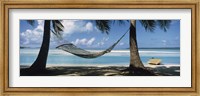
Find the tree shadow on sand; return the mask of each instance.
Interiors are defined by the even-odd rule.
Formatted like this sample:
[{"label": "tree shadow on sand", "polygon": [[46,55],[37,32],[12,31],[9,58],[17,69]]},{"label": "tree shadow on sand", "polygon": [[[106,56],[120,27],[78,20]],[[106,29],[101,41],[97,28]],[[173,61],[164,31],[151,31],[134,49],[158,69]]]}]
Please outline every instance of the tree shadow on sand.
[{"label": "tree shadow on sand", "polygon": [[[123,71],[128,68],[126,67],[117,66],[101,67],[90,67],[74,66],[75,67],[67,66],[61,66],[47,67],[45,72],[39,73],[30,73],[26,67],[24,65],[20,70],[20,76],[136,76],[129,71]],[[158,76],[180,76],[180,67],[174,66],[169,67],[163,66],[157,66],[159,67],[152,68],[148,67],[148,69],[152,71]],[[144,74],[141,76],[149,76],[148,74]]]}]

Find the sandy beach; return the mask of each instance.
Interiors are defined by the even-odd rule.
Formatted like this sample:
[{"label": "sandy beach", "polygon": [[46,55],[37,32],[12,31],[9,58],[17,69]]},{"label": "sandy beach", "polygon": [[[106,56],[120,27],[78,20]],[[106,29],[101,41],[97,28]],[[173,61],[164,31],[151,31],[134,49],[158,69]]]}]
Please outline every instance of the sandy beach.
[{"label": "sandy beach", "polygon": [[[47,65],[47,72],[45,73],[35,75],[38,76],[133,76],[127,71],[123,71],[128,68],[126,67],[128,66],[93,66],[89,65],[85,66],[76,65],[78,66],[64,65]],[[156,75],[161,76],[180,76],[180,65],[171,65],[167,64],[169,65],[148,65],[144,66],[146,67],[150,70],[154,72]],[[20,76],[31,76],[27,73],[26,69],[30,66],[28,65],[20,65]]]}]

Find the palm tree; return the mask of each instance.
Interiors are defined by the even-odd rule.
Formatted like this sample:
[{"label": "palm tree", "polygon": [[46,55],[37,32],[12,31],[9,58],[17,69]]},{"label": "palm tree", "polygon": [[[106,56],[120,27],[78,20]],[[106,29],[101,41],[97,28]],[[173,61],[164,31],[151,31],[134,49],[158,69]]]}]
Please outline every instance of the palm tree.
[{"label": "palm tree", "polygon": [[[43,39],[41,47],[38,55],[36,59],[32,65],[28,69],[28,74],[34,74],[46,72],[46,64],[48,56],[50,40],[50,32],[53,32],[58,38],[62,38],[61,35],[62,30],[63,32],[64,27],[61,22],[60,20],[45,20],[44,23],[44,28]],[[96,20],[95,22],[98,29],[102,31],[103,32],[109,33],[108,32],[110,29],[110,21],[106,20]],[[34,25],[35,21],[33,20],[27,20],[27,21],[30,25]],[[51,31],[51,24],[52,23],[53,28]]]},{"label": "palm tree", "polygon": [[[56,20],[45,20],[44,25],[44,32],[42,44],[38,55],[36,60],[35,61],[28,70],[32,73],[38,73],[45,72],[46,70],[46,64],[48,55],[50,39],[50,32],[52,32],[59,38],[61,38],[61,32],[62,32],[64,27],[61,22],[62,21]],[[130,22],[130,44],[130,64],[128,69],[129,69],[131,73],[134,73],[134,75],[146,75],[150,73],[151,75],[151,72],[146,69],[141,61],[138,51],[138,48],[136,36],[136,20],[131,20],[127,22]],[[169,26],[171,21],[169,20],[140,20],[140,22],[146,30],[152,32],[156,26],[157,25],[159,25],[161,29],[162,29],[165,31],[167,30]],[[108,34],[110,30],[110,26],[111,22],[115,22],[116,20],[112,21],[114,20],[96,20],[94,21],[96,26],[99,30]],[[34,24],[34,20],[28,20],[26,21],[32,25]],[[121,20],[117,20],[120,24],[121,24],[125,21]],[[53,30],[51,30],[51,22],[53,26]]]},{"label": "palm tree", "polygon": [[[58,20],[45,20],[44,23],[44,28],[43,39],[41,47],[38,55],[36,59],[33,64],[32,64],[28,70],[28,72],[32,73],[30,74],[37,73],[41,73],[46,71],[46,65],[48,54],[49,49],[50,37],[50,32],[52,32],[58,37],[60,37],[64,27],[60,21]],[[28,23],[32,25],[34,25],[35,21],[33,20],[27,20]],[[53,30],[51,30],[51,29],[51,24],[52,22]]]},{"label": "palm tree", "polygon": [[[58,38],[62,38],[61,35],[62,30],[63,32],[64,27],[61,22],[62,21],[56,20],[45,20],[44,23],[44,30],[42,44],[38,55],[36,59],[32,65],[28,69],[28,74],[32,74],[32,75],[40,73],[42,73],[46,72],[46,66],[49,49],[50,39],[50,32],[53,32]],[[110,28],[108,23],[110,23],[106,20],[96,20],[96,24],[97,24],[99,29],[104,32],[108,33],[108,31]],[[33,26],[35,22],[34,20],[27,20],[28,23]],[[53,28],[51,31],[51,24],[52,23]]]},{"label": "palm tree", "polygon": [[[136,35],[137,31],[136,33],[136,20],[131,20],[127,22],[131,23],[130,24],[129,30],[130,34],[129,40],[130,48],[130,64],[128,69],[126,70],[129,70],[132,75],[154,75],[154,73],[145,68],[143,64],[139,55],[138,48],[137,40]],[[169,20],[139,20],[142,25],[146,30],[147,31],[153,32],[156,26],[157,25],[166,32],[169,27],[171,21]],[[107,29],[110,29],[109,25],[106,25],[111,23],[104,23],[106,24],[101,24],[99,29],[106,27],[107,27]],[[126,21],[121,20],[116,20],[121,24],[124,24],[122,23]],[[106,31],[106,33],[109,33],[107,32],[110,30]],[[112,21],[108,21],[106,22],[110,22]],[[114,20],[113,22],[115,22]],[[99,23],[95,23],[97,24]],[[98,26],[100,25],[96,25]]]}]

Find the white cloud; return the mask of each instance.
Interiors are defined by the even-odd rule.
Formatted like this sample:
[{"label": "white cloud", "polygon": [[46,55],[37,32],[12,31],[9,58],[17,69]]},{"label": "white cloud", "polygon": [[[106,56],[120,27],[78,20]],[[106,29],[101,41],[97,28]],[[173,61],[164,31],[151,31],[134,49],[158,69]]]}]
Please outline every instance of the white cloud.
[{"label": "white cloud", "polygon": [[33,44],[41,43],[42,42],[42,38],[43,36],[42,32],[39,32],[35,30],[26,30],[26,31],[21,33],[20,36],[20,41],[22,45]]},{"label": "white cloud", "polygon": [[93,29],[93,24],[90,22],[88,22],[85,26],[85,30],[88,31],[92,31]]},{"label": "white cloud", "polygon": [[97,47],[102,46],[106,43],[105,42],[109,40],[109,37],[103,37],[103,39],[95,45],[93,46]]},{"label": "white cloud", "polygon": [[162,40],[163,44],[164,43],[168,42],[166,40]]},{"label": "white cloud", "polygon": [[76,21],[72,20],[63,20],[62,23],[64,27],[64,33],[63,31],[64,36],[66,35],[73,34],[71,33],[75,32],[76,27],[75,29],[76,25],[75,24]]},{"label": "white cloud", "polygon": [[101,46],[105,44],[104,42],[100,42],[96,44],[99,46]]},{"label": "white cloud", "polygon": [[83,45],[88,46],[92,45],[95,40],[94,36],[93,38],[89,39],[83,38],[84,39],[79,39],[79,38],[74,41],[72,41],[73,44],[78,45]]},{"label": "white cloud", "polygon": [[37,20],[38,24],[38,26],[33,30],[38,31],[39,31],[43,32],[44,28],[43,30],[44,22],[44,20]]},{"label": "white cloud", "polygon": [[92,45],[92,44],[95,40],[94,36],[92,39],[91,37],[90,41],[89,39],[87,43],[88,45]]},{"label": "white cloud", "polygon": [[72,40],[72,44],[73,43],[76,45],[85,45],[87,40],[88,39],[85,38],[81,39],[76,39],[74,43]]},{"label": "white cloud", "polygon": [[44,21],[42,20],[37,20],[38,24],[38,26],[34,29],[32,30],[28,29],[24,32],[21,32],[20,35],[20,44],[25,45],[31,46],[35,44],[38,44],[42,42],[43,34],[43,29],[44,23],[43,25]]},{"label": "white cloud", "polygon": [[37,20],[38,24],[39,25],[43,25],[44,21],[45,20]]},{"label": "white cloud", "polygon": [[125,44],[122,42],[118,44],[121,46]]},{"label": "white cloud", "polygon": [[92,23],[90,22],[85,22],[78,20],[63,20],[62,23],[64,27],[63,37],[64,36],[65,37],[71,35],[73,33],[78,32],[76,33],[81,32],[89,32],[94,30],[94,27]]},{"label": "white cloud", "polygon": [[162,40],[163,45],[166,46],[167,45],[167,41],[166,40]]},{"label": "white cloud", "polygon": [[104,37],[102,41],[108,41],[109,39],[109,37]]},{"label": "white cloud", "polygon": [[[20,32],[20,44],[25,45],[32,45],[37,44],[35,45],[40,46],[41,43],[43,38],[44,24],[44,20],[36,20],[38,25],[33,29],[32,30],[28,29],[26,31],[22,32]],[[76,32],[76,33],[81,32],[79,33],[84,32],[90,32],[94,30],[95,30],[95,28],[91,22],[87,22],[79,20],[63,20],[61,23],[63,24],[64,28],[63,36],[61,37],[66,38],[72,34]],[[83,38],[85,39],[75,39],[77,40],[73,42],[76,44],[86,45],[88,46],[92,45],[95,40],[94,36],[93,38],[89,39]],[[51,34],[51,43],[52,45],[56,45],[56,44],[58,40],[56,41],[52,33]]]}]

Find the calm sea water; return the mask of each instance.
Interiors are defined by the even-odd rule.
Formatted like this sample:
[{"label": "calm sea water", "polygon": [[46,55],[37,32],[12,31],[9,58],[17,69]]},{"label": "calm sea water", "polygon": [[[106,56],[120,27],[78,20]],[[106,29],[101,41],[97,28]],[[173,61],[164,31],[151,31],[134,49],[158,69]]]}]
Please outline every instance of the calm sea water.
[{"label": "calm sea water", "polygon": [[[50,64],[56,64],[75,65],[125,65],[129,64],[130,59],[130,55],[129,50],[114,50],[110,53],[104,55],[98,58],[90,59],[81,58],[73,55],[64,51],[57,49],[50,49],[49,52],[47,63]],[[146,64],[149,59],[153,57],[162,59],[162,63],[165,64],[180,64],[180,49],[140,49],[139,52],[141,58],[143,63]],[[33,63],[37,56],[39,51],[39,49],[20,49],[20,65],[29,65]],[[97,51],[102,51],[100,50],[89,50],[94,52]]]}]

